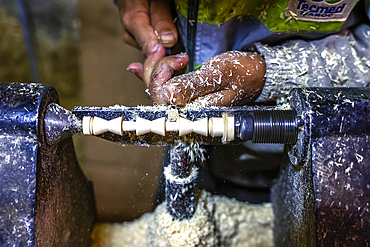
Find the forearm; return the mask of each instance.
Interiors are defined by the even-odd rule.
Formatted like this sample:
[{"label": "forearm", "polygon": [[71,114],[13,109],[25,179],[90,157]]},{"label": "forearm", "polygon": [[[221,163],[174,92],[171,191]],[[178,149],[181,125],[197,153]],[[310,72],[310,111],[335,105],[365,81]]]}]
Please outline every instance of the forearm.
[{"label": "forearm", "polygon": [[348,36],[340,35],[331,35],[321,40],[306,42],[301,40],[291,41],[282,45],[269,47],[258,43],[256,45],[257,50],[263,55],[266,63],[265,85],[263,90],[257,101],[278,100],[284,100],[292,88],[299,87],[326,87],[337,86],[360,87],[367,86],[370,81],[370,27],[363,24],[354,29]]}]

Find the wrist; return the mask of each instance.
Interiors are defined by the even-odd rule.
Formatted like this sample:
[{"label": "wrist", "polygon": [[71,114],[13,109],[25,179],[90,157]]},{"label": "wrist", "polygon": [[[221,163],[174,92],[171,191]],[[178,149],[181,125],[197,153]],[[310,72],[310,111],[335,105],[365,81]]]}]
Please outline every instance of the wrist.
[{"label": "wrist", "polygon": [[270,47],[256,42],[256,47],[262,56],[265,62],[266,71],[265,76],[265,84],[263,89],[260,95],[257,100],[257,102],[275,101],[280,102],[285,102],[288,96],[291,89],[298,86],[306,86],[307,84],[299,82],[298,77],[306,75],[300,71],[300,66],[297,66],[297,62],[301,58],[299,51],[300,50],[294,51],[289,47],[284,45],[280,46],[274,46]]}]

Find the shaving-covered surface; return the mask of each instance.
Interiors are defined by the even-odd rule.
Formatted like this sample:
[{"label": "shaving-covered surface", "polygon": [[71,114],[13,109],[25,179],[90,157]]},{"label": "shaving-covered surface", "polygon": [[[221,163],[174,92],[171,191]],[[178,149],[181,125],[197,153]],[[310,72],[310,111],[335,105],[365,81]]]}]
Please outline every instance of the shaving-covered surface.
[{"label": "shaving-covered surface", "polygon": [[301,40],[290,41],[282,45],[272,46],[263,45],[259,43],[255,44],[256,48],[264,58],[266,64],[265,85],[261,94],[257,100],[261,102],[272,100],[276,100],[279,102],[285,102],[290,90],[294,88],[315,87],[364,87],[369,86],[370,76],[370,49],[369,45],[370,39],[370,26],[362,24],[348,32],[335,35],[331,35],[323,39],[309,42]]},{"label": "shaving-covered surface", "polygon": [[108,224],[98,224],[95,228],[92,237],[94,242],[92,247],[112,247],[135,246],[139,247],[156,246],[223,246],[264,247],[273,246],[272,233],[273,211],[270,203],[260,205],[256,205],[240,202],[234,199],[230,199],[226,197],[212,195],[208,192],[202,191],[199,197],[196,211],[194,215],[190,220],[176,221],[167,213],[165,203],[160,204],[153,213],[148,213],[144,215],[138,220],[131,222]]},{"label": "shaving-covered surface", "polygon": [[153,246],[216,246],[218,243],[217,235],[214,223],[212,219],[212,212],[207,209],[208,197],[201,197],[198,202],[197,208],[195,213],[191,219],[182,221],[174,220],[172,216],[167,211],[163,202],[155,211],[153,222],[149,223],[149,228],[147,233],[148,245]]},{"label": "shaving-covered surface", "polygon": [[148,246],[146,237],[145,237],[148,230],[149,223],[153,221],[154,217],[154,213],[146,213],[140,218],[132,222],[116,223],[98,223],[95,227],[92,235],[93,241],[93,247],[97,247],[132,246],[136,246],[141,247]]}]

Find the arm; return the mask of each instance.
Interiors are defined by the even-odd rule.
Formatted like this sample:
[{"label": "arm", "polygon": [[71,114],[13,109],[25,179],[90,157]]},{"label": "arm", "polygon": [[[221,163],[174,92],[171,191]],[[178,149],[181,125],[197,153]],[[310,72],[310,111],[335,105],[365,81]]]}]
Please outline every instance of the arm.
[{"label": "arm", "polygon": [[370,81],[370,26],[363,24],[354,29],[352,33],[338,34],[329,36],[321,40],[307,42],[299,40],[291,41],[282,45],[271,47],[257,43],[256,48],[264,57],[266,64],[265,86],[257,101],[276,100],[285,99],[292,88],[297,87],[331,87],[336,86],[359,87],[367,86]]},{"label": "arm", "polygon": [[[355,28],[352,33],[348,32],[329,36],[323,39],[309,42],[299,40],[291,41],[279,46],[268,46],[257,43],[256,47],[262,56],[245,52],[223,53],[209,60],[198,71],[176,77],[171,79],[171,69],[162,68],[158,71],[154,72],[149,83],[149,90],[154,102],[158,104],[174,104],[183,105],[189,102],[197,102],[205,105],[232,106],[255,100],[260,101],[276,100],[284,101],[293,87],[328,87],[337,86],[360,87],[367,86],[370,81],[370,27],[364,24]],[[163,77],[163,73],[168,74]]]}]

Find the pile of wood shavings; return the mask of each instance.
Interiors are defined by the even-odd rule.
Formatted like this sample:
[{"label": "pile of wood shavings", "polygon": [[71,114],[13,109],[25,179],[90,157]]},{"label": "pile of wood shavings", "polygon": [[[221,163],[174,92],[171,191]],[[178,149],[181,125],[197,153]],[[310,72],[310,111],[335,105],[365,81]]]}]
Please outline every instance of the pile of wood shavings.
[{"label": "pile of wood shavings", "polygon": [[135,246],[141,247],[152,246],[203,246],[264,247],[273,246],[273,239],[272,232],[273,218],[272,205],[268,203],[260,205],[256,205],[240,202],[234,199],[212,195],[206,191],[202,191],[198,201],[197,209],[195,214],[190,220],[178,221],[174,220],[167,212],[165,208],[165,203],[160,204],[153,213],[147,213],[137,220],[130,222],[107,224],[98,224],[95,228],[92,236],[93,240],[93,247],[112,247]]}]

